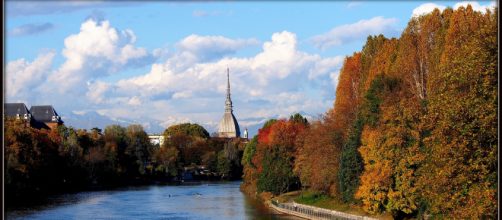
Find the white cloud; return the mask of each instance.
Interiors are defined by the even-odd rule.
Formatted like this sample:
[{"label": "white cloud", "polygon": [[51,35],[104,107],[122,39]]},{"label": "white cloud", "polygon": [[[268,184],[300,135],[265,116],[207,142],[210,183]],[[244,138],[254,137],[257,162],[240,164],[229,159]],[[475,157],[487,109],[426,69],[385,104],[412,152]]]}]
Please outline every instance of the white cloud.
[{"label": "white cloud", "polygon": [[[141,123],[150,128],[162,128],[176,123],[193,122],[203,125],[210,131],[214,131],[223,113],[226,87],[226,70],[229,66],[234,112],[239,120],[243,120],[243,126],[251,126],[271,117],[288,117],[291,113],[304,112],[315,114],[323,112],[331,106],[334,96],[334,87],[329,83],[331,74],[337,71],[343,63],[343,57],[323,57],[317,54],[300,51],[296,34],[286,31],[273,33],[270,39],[262,43],[260,51],[252,55],[236,57],[232,55],[243,48],[260,45],[256,39],[232,39],[221,36],[209,36],[191,35],[184,38],[169,48],[158,49],[153,52],[166,58],[162,62],[154,63],[150,60],[150,69],[143,74],[115,81],[105,78],[151,55],[145,49],[135,46],[136,36],[131,30],[118,30],[112,27],[108,21],[97,22],[89,19],[82,24],[80,32],[66,38],[63,53],[65,59],[61,65],[51,70],[50,59],[38,58],[31,63],[24,61],[13,61],[9,68],[10,72],[23,72],[21,67],[34,66],[31,71],[42,71],[34,73],[23,70],[39,77],[35,85],[53,83],[42,88],[50,93],[43,99],[56,106],[59,112],[81,116],[81,120],[93,112],[116,122],[133,123]],[[330,97],[318,95],[319,90],[330,92]],[[22,88],[22,85],[16,82],[14,88]],[[58,106],[64,106],[64,110],[60,111]],[[92,127],[89,121],[86,126]],[[56,91],[61,88],[61,94]]]},{"label": "white cloud", "polygon": [[160,123],[161,125],[162,126],[166,128],[172,125],[184,123],[188,123],[193,122],[188,118],[182,118],[170,116],[169,116]]},{"label": "white cloud", "polygon": [[481,12],[486,12],[487,9],[493,10],[494,7],[496,7],[496,2],[493,1],[486,5],[481,5],[476,1],[464,1],[455,4],[454,7],[456,9],[462,6],[465,7],[470,4],[472,6],[473,10]]},{"label": "white cloud", "polygon": [[192,95],[190,91],[184,91],[182,92],[177,92],[173,94],[173,99],[179,99],[186,98],[190,98]]},{"label": "white cloud", "polygon": [[333,72],[330,73],[330,77],[333,87],[336,88],[338,83],[339,79],[340,70]]},{"label": "white cloud", "polygon": [[223,37],[224,36],[201,36],[193,34],[187,37],[186,37],[178,43],[179,50],[186,51],[198,56],[199,58],[202,57],[219,55],[230,54],[234,53],[238,50],[248,46],[251,46],[259,44],[259,41],[255,39],[237,39],[235,40]]},{"label": "white cloud", "polygon": [[[310,54],[298,50],[296,35],[290,32],[285,31],[272,34],[271,39],[263,43],[262,51],[253,56],[237,58],[225,56],[213,61],[197,61],[185,68],[178,68],[172,61],[178,59],[179,51],[187,52],[192,48],[180,46],[190,38],[185,38],[178,44],[177,51],[163,63],[153,64],[149,72],[143,75],[121,80],[114,84],[113,100],[131,97],[138,97],[142,102],[142,108],[138,114],[153,117],[162,122],[161,126],[188,120],[204,124],[209,130],[215,129],[223,111],[226,87],[226,70],[228,65],[230,69],[231,90],[237,117],[241,119],[252,117],[265,117],[288,116],[292,113],[301,111],[318,113],[325,110],[331,106],[334,95],[334,87],[329,83],[321,85],[315,84],[314,80],[325,81],[331,81],[330,77],[331,73],[338,71],[344,61],[342,56],[324,58],[316,54]],[[309,86],[319,87],[324,86],[322,90],[331,91],[332,95],[326,99],[325,97],[306,95],[304,89]],[[264,105],[254,105],[250,102],[257,99],[263,100]],[[108,114],[116,114],[118,118],[123,113],[111,111]],[[190,53],[197,60],[200,53]],[[212,37],[198,36],[201,39],[208,40]],[[169,115],[170,119],[166,122],[165,118],[159,117]],[[225,39],[224,41],[234,42],[237,40]]]},{"label": "white cloud", "polygon": [[142,103],[141,99],[137,96],[133,96],[135,97],[130,98],[127,103],[128,104],[132,106],[138,106],[142,104]]},{"label": "white cloud", "polygon": [[[470,4],[472,6],[473,10],[481,12],[486,12],[487,9],[493,10],[494,7],[496,7],[496,2],[493,1],[486,5],[480,5],[479,2],[475,1],[463,1],[456,3],[453,7],[453,9],[457,9],[462,6],[465,7]],[[436,8],[437,8],[441,11],[443,11],[446,7],[446,6],[433,3],[424,3],[419,6],[413,10],[412,15],[412,17],[417,17],[431,12]]]},{"label": "white cloud", "polygon": [[[216,94],[225,92],[226,67],[230,67],[231,72],[232,88],[242,91],[251,96],[262,95],[259,91],[266,87],[277,88],[278,91],[286,85],[270,85],[271,81],[289,81],[288,77],[292,75],[304,74],[297,77],[312,79],[327,74],[334,68],[339,68],[343,62],[343,57],[322,58],[318,55],[307,54],[297,50],[296,46],[297,42],[295,34],[288,32],[273,33],[271,41],[263,43],[263,51],[253,57],[245,58],[222,58],[214,62],[196,63],[185,69],[180,69],[172,65],[172,60],[168,60],[163,64],[153,64],[149,73],[128,79],[121,80],[117,83],[118,91],[131,96],[131,90],[144,96],[149,96],[169,91],[174,93],[173,98],[180,98],[207,94],[211,93]],[[293,82],[289,87],[297,90],[296,86],[303,82]]]},{"label": "white cloud", "polygon": [[259,41],[255,39],[231,39],[220,36],[202,36],[193,34],[186,37],[176,44],[176,49],[177,49],[169,59],[169,64],[171,68],[179,71],[190,67],[197,63],[211,62],[233,54],[239,50],[251,46],[255,46],[259,44]]},{"label": "white cloud", "polygon": [[109,21],[98,22],[91,19],[86,21],[81,25],[80,32],[66,38],[64,43],[65,47],[62,53],[66,60],[48,79],[57,84],[60,92],[65,92],[71,89],[80,88],[84,87],[83,83],[91,79],[102,77],[115,73],[129,66],[139,66],[144,65],[152,61],[151,55],[143,48],[139,48],[134,46],[136,39],[135,34],[130,30],[119,31],[111,26]]},{"label": "white cloud", "polygon": [[6,98],[15,97],[19,98],[22,97],[29,96],[30,91],[32,91],[41,84],[44,83],[45,79],[51,70],[52,64],[53,59],[56,53],[54,51],[50,51],[40,55],[31,62],[26,61],[25,59],[21,59],[9,62],[6,69]]},{"label": "white cloud", "polygon": [[91,102],[99,104],[99,103],[103,103],[105,98],[105,94],[108,90],[110,87],[111,86],[107,83],[101,81],[97,81],[93,83],[88,83],[88,87],[89,89],[86,94],[86,96]]},{"label": "white cloud", "polygon": [[413,10],[412,15],[412,17],[417,17],[431,12],[436,8],[437,8],[441,11],[445,9],[446,7],[447,6],[440,5],[433,3],[424,3]]},{"label": "white cloud", "polygon": [[75,110],[71,112],[74,114],[79,115],[84,115],[88,112],[84,110],[80,111]]},{"label": "white cloud", "polygon": [[379,16],[366,20],[361,20],[355,23],[338,26],[334,28],[327,33],[315,36],[310,41],[317,47],[321,49],[326,49],[334,46],[338,46],[344,44],[352,42],[352,41],[365,39],[368,35],[387,34],[392,34],[397,31],[396,27],[397,19],[395,18],[386,18]]},{"label": "white cloud", "polygon": [[330,73],[328,72],[334,68],[332,67],[340,67],[342,66],[345,59],[345,56],[338,56],[334,57],[328,58],[321,60],[321,61],[314,64],[314,68],[310,70],[309,75],[309,79],[313,79],[321,75],[328,74]]}]

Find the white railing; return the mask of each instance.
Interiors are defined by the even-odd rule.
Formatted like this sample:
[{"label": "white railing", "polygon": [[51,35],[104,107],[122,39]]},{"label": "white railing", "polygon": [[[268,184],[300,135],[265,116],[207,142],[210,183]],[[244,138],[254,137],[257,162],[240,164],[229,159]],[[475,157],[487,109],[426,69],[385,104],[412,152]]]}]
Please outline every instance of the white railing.
[{"label": "white railing", "polygon": [[306,205],[295,203],[280,203],[272,200],[271,203],[274,208],[278,209],[278,211],[289,214],[294,215],[305,218],[312,219],[319,219],[326,220],[324,219],[333,220],[337,219],[344,220],[374,220],[374,218],[364,216],[360,216],[346,213],[333,210],[325,209]]}]

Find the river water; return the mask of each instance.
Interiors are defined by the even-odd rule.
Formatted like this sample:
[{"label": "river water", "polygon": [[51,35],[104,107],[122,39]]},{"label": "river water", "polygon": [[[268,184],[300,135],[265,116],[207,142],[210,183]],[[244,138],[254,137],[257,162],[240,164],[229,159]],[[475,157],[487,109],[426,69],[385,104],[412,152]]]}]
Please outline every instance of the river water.
[{"label": "river water", "polygon": [[270,210],[258,201],[247,196],[238,189],[241,182],[209,182],[192,185],[160,185],[123,188],[117,190],[88,192],[60,195],[51,197],[42,205],[11,209],[4,214],[7,219],[46,219],[50,220],[65,219],[213,219],[217,220],[222,219],[299,219],[293,217],[279,214]]}]

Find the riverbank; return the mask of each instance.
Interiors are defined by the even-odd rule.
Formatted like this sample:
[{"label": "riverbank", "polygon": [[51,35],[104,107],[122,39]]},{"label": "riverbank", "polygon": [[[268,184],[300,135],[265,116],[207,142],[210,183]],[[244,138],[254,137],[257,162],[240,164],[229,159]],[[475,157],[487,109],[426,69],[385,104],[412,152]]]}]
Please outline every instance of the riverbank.
[{"label": "riverbank", "polygon": [[307,219],[336,219],[359,220],[376,220],[378,219],[366,216],[355,215],[333,210],[325,209],[307,205],[301,204],[295,202],[285,203],[281,203],[271,200],[272,201],[267,201],[266,205],[271,208],[279,212]]},{"label": "riverbank", "polygon": [[275,196],[271,196],[270,194],[264,193],[260,194],[260,196],[267,207],[279,212],[307,219],[345,219],[356,220],[393,219],[390,214],[370,215],[366,213],[358,207],[342,203],[333,198],[324,195],[324,196],[313,197],[311,192],[294,191]]}]

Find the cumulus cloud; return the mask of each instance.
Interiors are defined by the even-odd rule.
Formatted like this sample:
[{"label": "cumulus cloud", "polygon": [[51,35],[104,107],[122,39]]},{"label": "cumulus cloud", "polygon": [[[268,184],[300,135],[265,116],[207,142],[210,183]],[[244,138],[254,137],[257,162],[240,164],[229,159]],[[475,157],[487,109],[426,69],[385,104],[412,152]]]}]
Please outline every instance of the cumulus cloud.
[{"label": "cumulus cloud", "polygon": [[[327,86],[321,90],[327,90],[332,92],[329,97],[311,96],[304,94],[308,84],[317,79],[321,81],[330,81],[331,73],[338,71],[343,63],[343,56],[324,58],[316,54],[311,54],[300,51],[297,47],[298,42],[295,33],[285,31],[272,34],[271,39],[263,43],[261,51],[253,56],[239,58],[224,56],[213,61],[197,61],[185,68],[178,68],[174,63],[176,56],[169,58],[163,63],[154,63],[149,72],[143,75],[120,80],[114,84],[114,91],[112,99],[135,97],[142,101],[143,108],[154,109],[162,109],[162,111],[138,110],[147,112],[139,114],[155,117],[164,115],[156,120],[165,121],[165,113],[174,118],[189,118],[193,122],[202,123],[210,129],[215,129],[223,111],[226,88],[226,68],[230,67],[231,90],[237,117],[244,120],[250,117],[286,117],[292,113],[301,111],[310,112],[316,112],[330,107],[334,96],[334,88],[332,84],[322,85],[313,85],[316,87]],[[177,45],[178,52],[192,51],[187,42],[188,37],[181,40]],[[197,36],[202,39],[215,41],[215,39],[207,36]],[[192,52],[195,60],[204,53]],[[262,100],[262,105],[255,105],[253,100]],[[225,39],[225,42],[238,42],[237,40]],[[116,114],[112,110],[108,114]],[[248,125],[254,124],[248,120]],[[206,44],[200,43],[202,48]],[[235,50],[241,46],[235,46]],[[163,97],[158,99],[152,97]]]},{"label": "cumulus cloud", "polygon": [[184,123],[188,123],[192,122],[189,118],[185,117],[178,117],[168,116],[167,118],[163,120],[160,124],[166,128],[172,125]]},{"label": "cumulus cloud", "polygon": [[128,100],[127,104],[133,106],[138,106],[142,104],[142,102],[140,98],[136,96],[133,97],[132,97]]},{"label": "cumulus cloud", "polygon": [[344,61],[345,57],[346,56],[338,56],[334,57],[328,58],[321,60],[321,61],[314,64],[314,68],[313,68],[309,71],[309,75],[308,78],[311,79],[317,78],[320,75],[325,74],[329,74],[332,69],[333,71],[333,67],[341,67]]},{"label": "cumulus cloud", "polygon": [[[198,95],[208,94],[208,92],[224,93],[226,88],[225,81],[227,65],[231,70],[231,77],[234,82],[233,87],[245,90],[248,95],[253,96],[262,95],[253,91],[259,90],[270,85],[270,80],[292,80],[287,78],[292,75],[304,74],[302,77],[313,79],[317,76],[329,73],[332,68],[341,66],[343,58],[339,57],[322,59],[319,55],[308,54],[297,50],[296,46],[297,44],[296,35],[285,31],[273,34],[271,41],[263,43],[263,51],[254,56],[246,58],[222,58],[213,62],[201,62],[193,64],[187,69],[179,69],[172,65],[172,60],[168,60],[162,64],[153,64],[149,73],[144,75],[128,79],[120,80],[117,84],[119,90],[126,94],[132,91],[142,91],[144,96],[148,96],[169,91],[173,92],[176,98],[197,94]],[[272,87],[281,89],[281,85],[276,84]],[[246,77],[247,84],[241,77]],[[190,93],[184,90],[190,88]],[[304,73],[311,72],[310,76]],[[297,82],[292,85],[297,85],[301,82]],[[315,68],[315,75],[314,72],[311,68]]]},{"label": "cumulus cloud", "polygon": [[[226,68],[230,67],[230,77],[235,116],[243,122],[243,126],[253,126],[270,117],[287,117],[294,112],[305,112],[316,114],[324,111],[331,106],[334,96],[334,86],[329,83],[333,72],[337,72],[343,63],[343,56],[323,57],[318,54],[301,51],[298,47],[298,40],[296,34],[286,31],[271,34],[270,39],[262,43],[254,39],[233,39],[222,36],[209,36],[191,35],[181,39],[170,48],[154,52],[166,58],[160,62],[153,61],[151,53],[135,45],[136,37],[132,30],[118,30],[112,27],[108,20],[98,21],[91,19],[82,24],[79,32],[66,38],[62,52],[64,60],[61,65],[53,69],[50,64],[55,53],[40,57],[31,62],[20,60],[9,63],[9,73],[20,73],[24,76],[33,75],[33,82],[18,78],[10,79],[9,93],[19,93],[25,87],[31,85],[46,85],[41,88],[47,95],[44,99],[58,108],[63,105],[66,112],[87,117],[88,112],[96,112],[102,116],[118,122],[136,122],[144,124],[151,128],[164,128],[175,123],[194,122],[203,125],[210,131],[214,131],[223,113],[226,88]],[[113,81],[106,77],[132,66],[150,64],[150,69],[142,74]],[[237,57],[232,55],[245,47],[261,46],[261,50],[255,54]],[[321,91],[328,91],[329,96],[322,96],[317,93]],[[85,108],[86,112],[78,112]]]},{"label": "cumulus cloud", "polygon": [[[431,12],[436,8],[437,8],[441,11],[443,11],[446,7],[446,6],[433,3],[424,3],[419,6],[413,10],[412,15],[412,17],[417,17]],[[456,9],[462,6],[465,7],[470,4],[472,6],[473,10],[481,12],[486,12],[487,9],[493,10],[494,7],[496,7],[496,3],[494,2],[493,1],[486,5],[481,5],[476,1],[462,1],[464,2],[459,2],[454,5],[453,8]]]},{"label": "cumulus cloud", "polygon": [[54,28],[54,25],[51,23],[42,23],[40,24],[25,24],[15,28],[9,31],[9,35],[12,36],[21,36],[32,35],[41,33],[45,32]]},{"label": "cumulus cloud", "polygon": [[454,4],[454,8],[456,9],[463,6],[464,7],[468,7],[466,6],[470,4],[472,6],[473,10],[481,12],[486,12],[487,9],[494,10],[492,9],[496,7],[496,2],[493,1],[486,5],[480,5],[479,2],[475,1],[465,1]]},{"label": "cumulus cloud", "polygon": [[212,54],[221,55],[234,53],[238,50],[245,47],[259,44],[259,41],[255,39],[239,39],[235,40],[223,37],[224,36],[208,36],[190,35],[182,40],[178,44],[179,49],[185,51],[191,52],[197,56],[202,57],[211,56]]},{"label": "cumulus cloud", "polygon": [[431,12],[436,8],[437,8],[441,11],[445,9],[446,7],[447,6],[440,5],[433,3],[424,3],[413,10],[412,15],[412,17],[417,17]]},{"label": "cumulus cloud", "polygon": [[220,36],[201,36],[193,34],[183,39],[176,45],[178,52],[171,60],[173,64],[176,63],[177,65],[184,64],[183,67],[198,62],[212,61],[224,57],[224,56],[233,54],[239,50],[249,46],[254,46],[259,44],[259,41],[255,39],[231,39]]},{"label": "cumulus cloud", "polygon": [[49,52],[41,54],[31,62],[29,62],[24,59],[20,59],[12,61],[7,64],[6,73],[6,98],[12,98],[29,97],[29,93],[45,81],[45,79],[50,72],[52,67],[52,62],[56,53],[53,51],[49,51]]},{"label": "cumulus cloud", "polygon": [[59,85],[60,92],[65,92],[71,89],[79,88],[83,87],[85,82],[91,79],[107,76],[117,72],[127,67],[136,66],[142,66],[153,62],[153,56],[148,53],[146,49],[134,46],[136,40],[136,36],[132,31],[128,29],[120,31],[112,27],[109,21],[105,21],[99,22],[91,19],[82,23],[79,33],[67,37],[64,42],[65,47],[62,53],[66,59],[64,63],[49,77],[49,81]]},{"label": "cumulus cloud", "polygon": [[102,103],[106,100],[104,100],[105,98],[106,92],[109,90],[110,86],[109,84],[101,81],[98,81],[94,82],[87,82],[89,90],[87,91],[86,96],[90,101],[97,104]]},{"label": "cumulus cloud", "polygon": [[397,33],[396,24],[398,19],[394,18],[386,18],[379,16],[367,20],[363,19],[355,23],[343,25],[334,28],[327,33],[315,36],[310,41],[317,47],[321,49],[326,49],[335,46],[337,46],[348,43],[358,40],[365,39],[368,35],[387,34],[392,34]]}]

